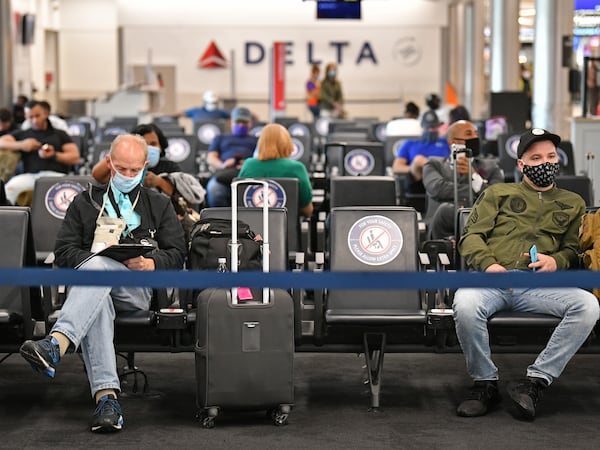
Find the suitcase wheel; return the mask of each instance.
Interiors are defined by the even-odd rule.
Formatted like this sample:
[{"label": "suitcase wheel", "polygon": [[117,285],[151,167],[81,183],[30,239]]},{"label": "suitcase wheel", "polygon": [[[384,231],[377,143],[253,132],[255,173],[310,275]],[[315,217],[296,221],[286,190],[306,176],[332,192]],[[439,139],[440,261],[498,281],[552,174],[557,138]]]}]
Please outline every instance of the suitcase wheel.
[{"label": "suitcase wheel", "polygon": [[205,409],[202,413],[199,414],[199,419],[202,427],[206,429],[210,429],[214,428],[215,424],[215,419],[219,413],[219,409],[216,407],[210,407]]},{"label": "suitcase wheel", "polygon": [[283,426],[288,424],[288,420],[290,409],[291,409],[289,405],[280,405],[280,408],[270,410],[266,412],[271,418],[275,426]]}]

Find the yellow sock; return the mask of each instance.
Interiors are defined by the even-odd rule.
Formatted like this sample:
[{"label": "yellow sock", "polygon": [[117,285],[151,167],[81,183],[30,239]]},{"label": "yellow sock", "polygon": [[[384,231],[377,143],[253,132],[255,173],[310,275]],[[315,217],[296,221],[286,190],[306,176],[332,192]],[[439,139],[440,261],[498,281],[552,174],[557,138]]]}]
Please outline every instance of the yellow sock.
[{"label": "yellow sock", "polygon": [[60,351],[60,355],[61,357],[65,354],[71,343],[69,339],[64,335],[58,332],[54,332],[50,334],[53,337],[58,341]]},{"label": "yellow sock", "polygon": [[102,389],[104,390],[97,391],[95,394],[95,402],[98,403],[100,399],[101,398],[106,395],[113,395],[116,400],[117,396],[115,389]]}]

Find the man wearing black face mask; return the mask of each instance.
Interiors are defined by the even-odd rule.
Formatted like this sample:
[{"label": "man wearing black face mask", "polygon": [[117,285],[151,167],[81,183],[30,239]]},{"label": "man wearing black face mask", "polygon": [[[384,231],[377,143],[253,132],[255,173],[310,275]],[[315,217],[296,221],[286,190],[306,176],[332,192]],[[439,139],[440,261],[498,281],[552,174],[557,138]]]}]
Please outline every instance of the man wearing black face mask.
[{"label": "man wearing black face mask", "polygon": [[[560,142],[560,137],[541,128],[533,128],[521,136],[517,151],[519,168],[524,174],[522,183],[499,184],[489,187],[478,199],[469,216],[458,249],[469,267],[474,270],[489,272],[523,271],[550,272],[567,269],[577,263],[579,249],[578,230],[585,207],[583,199],[575,193],[557,188],[554,183],[558,168],[559,159],[556,147]],[[537,288],[533,285],[527,288],[461,288],[456,292],[453,307],[457,335],[466,359],[468,372],[475,382],[466,399],[457,407],[457,415],[467,417],[481,416],[500,401],[498,385],[498,370],[491,358],[487,322],[489,317],[502,310],[547,314],[561,319],[545,347],[526,371],[527,380],[509,385],[508,391],[511,399],[522,417],[530,420],[534,419],[538,402],[549,385],[558,378],[569,361],[588,337],[600,315],[598,301],[592,293],[578,288]]]},{"label": "man wearing black face mask", "polygon": [[439,138],[438,131],[440,124],[438,117],[434,111],[427,111],[423,116],[421,120],[421,124],[423,131],[421,138],[407,140],[401,146],[393,163],[392,169],[395,174],[406,175],[404,182],[404,189],[410,193],[425,193],[422,181],[423,172],[423,168],[429,157],[435,156],[444,157],[448,157],[450,153],[448,144],[444,138]]},{"label": "man wearing black face mask", "polygon": [[[475,198],[490,185],[504,181],[504,175],[496,159],[479,158],[479,140],[476,127],[470,122],[463,119],[452,124],[447,131],[446,138],[451,149],[453,144],[464,145],[471,153],[474,158],[472,167],[465,153],[459,153],[456,157],[455,163],[458,176],[458,207],[468,206],[469,194],[469,183],[472,190],[472,197]],[[455,210],[454,197],[454,163],[452,158],[431,157],[423,168],[423,183],[428,196],[427,209],[425,220],[429,225],[431,239],[441,239],[454,235]],[[472,178],[470,184],[468,177]]]},{"label": "man wearing black face mask", "polygon": [[242,107],[236,107],[231,114],[232,133],[216,136],[209,146],[207,158],[207,163],[214,174],[207,183],[207,199],[209,207],[224,207],[231,206],[230,185],[233,178],[237,176],[241,167],[246,159],[252,156],[257,144],[258,138],[249,134],[249,129],[252,122],[252,115],[249,109]]}]

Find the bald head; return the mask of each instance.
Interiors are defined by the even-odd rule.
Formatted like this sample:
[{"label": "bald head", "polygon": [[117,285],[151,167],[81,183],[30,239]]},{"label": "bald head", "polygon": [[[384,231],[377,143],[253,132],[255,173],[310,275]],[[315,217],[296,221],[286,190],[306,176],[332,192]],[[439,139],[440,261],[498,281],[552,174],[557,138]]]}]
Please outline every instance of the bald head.
[{"label": "bald head", "polygon": [[471,139],[478,138],[477,128],[470,122],[465,120],[460,120],[455,122],[448,128],[446,136],[449,145],[456,144],[465,144],[464,140],[465,141]]}]

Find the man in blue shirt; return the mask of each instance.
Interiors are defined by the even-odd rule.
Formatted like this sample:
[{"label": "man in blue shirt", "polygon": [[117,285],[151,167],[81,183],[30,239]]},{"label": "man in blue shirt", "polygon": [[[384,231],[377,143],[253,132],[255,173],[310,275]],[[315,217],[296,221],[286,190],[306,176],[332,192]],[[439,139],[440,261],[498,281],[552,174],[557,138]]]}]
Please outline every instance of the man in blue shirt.
[{"label": "man in blue shirt", "polygon": [[219,98],[214,92],[209,90],[203,94],[203,107],[196,107],[185,110],[183,114],[184,116],[192,119],[194,123],[213,120],[226,119],[230,119],[230,114],[229,112],[218,107]]},{"label": "man in blue shirt", "polygon": [[422,182],[422,176],[423,168],[429,157],[433,156],[448,157],[451,151],[445,138],[440,138],[438,132],[440,125],[439,119],[433,110],[429,110],[422,116],[421,125],[423,132],[419,139],[413,139],[405,141],[398,151],[397,155],[393,163],[392,169],[395,174],[405,175],[405,188],[407,192],[416,193],[423,193],[425,192]]},{"label": "man in blue shirt", "polygon": [[248,134],[252,117],[251,113],[246,107],[236,107],[231,114],[232,133],[219,135],[214,138],[208,149],[207,162],[214,174],[207,183],[207,199],[209,207],[231,206],[230,183],[237,175],[245,159],[252,156],[257,144],[257,137]]}]

